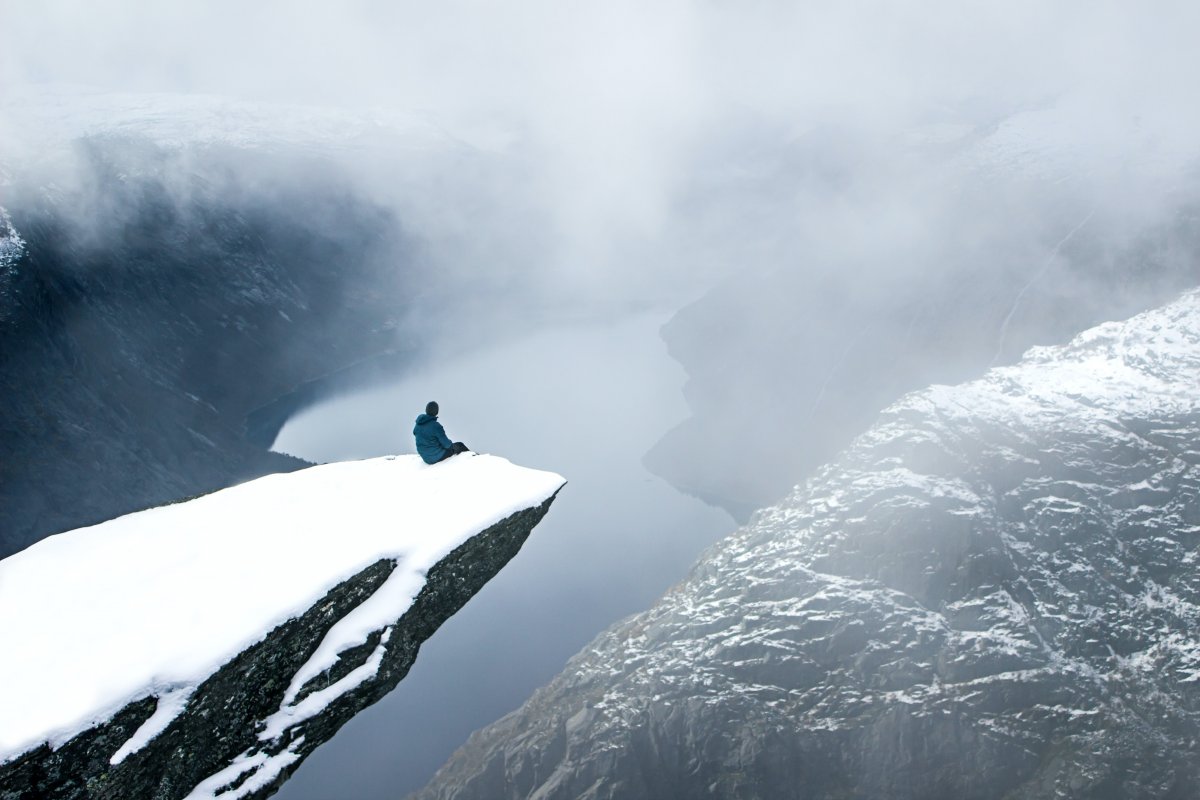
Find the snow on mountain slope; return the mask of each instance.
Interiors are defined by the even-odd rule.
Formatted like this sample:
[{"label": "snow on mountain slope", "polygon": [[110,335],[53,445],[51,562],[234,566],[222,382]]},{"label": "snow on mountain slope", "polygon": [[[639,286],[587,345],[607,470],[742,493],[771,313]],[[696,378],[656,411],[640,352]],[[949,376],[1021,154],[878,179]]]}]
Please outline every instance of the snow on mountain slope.
[{"label": "snow on mountain slope", "polygon": [[13,226],[6,210],[0,206],[0,321],[6,320],[8,313],[6,297],[8,292],[13,272],[16,268],[16,264],[24,253],[25,244],[20,235]]},{"label": "snow on mountain slope", "polygon": [[[514,466],[500,457],[473,454],[430,467],[413,455],[331,464],[263,478],[182,503],[156,508],[48,538],[0,562],[0,638],[7,654],[0,664],[0,786],[7,788],[4,763],[19,774],[24,754],[46,742],[53,751],[150,696],[157,707],[117,749],[103,754],[114,768],[139,751],[188,709],[190,698],[222,669],[328,599],[339,587],[386,562],[395,564],[358,603],[334,620],[289,673],[272,679],[284,690],[273,712],[254,726],[264,752],[244,751],[230,774],[197,796],[211,796],[243,772],[263,773],[241,793],[265,786],[298,759],[293,732],[377,673],[390,641],[397,647],[397,623],[424,591],[430,571],[473,537],[526,510],[544,507],[565,482],[558,475]],[[331,679],[343,654],[368,645],[369,656],[347,674]],[[281,752],[267,752],[267,745],[282,738],[289,746]],[[209,754],[183,751],[189,760],[203,761]]]},{"label": "snow on mountain slope", "polygon": [[13,227],[5,209],[0,206],[0,270],[6,271],[12,268],[14,263],[19,259],[24,249],[24,243],[18,232]]},{"label": "snow on mountain slope", "polygon": [[1193,292],[1157,310],[1091,329],[1064,346],[1033,348],[1021,362],[960,386],[936,386],[903,397],[835,461],[704,556],[688,578],[651,609],[599,636],[523,708],[473,736],[418,797],[442,798],[865,797],[909,798],[1193,797],[1200,767],[1200,576],[1200,293]]},{"label": "snow on mountain slope", "polygon": [[12,129],[7,146],[0,148],[0,162],[20,145],[38,142],[43,149],[61,147],[86,136],[137,136],[164,147],[217,144],[249,149],[288,146],[328,149],[368,147],[386,139],[393,148],[400,144],[416,152],[464,145],[435,124],[419,115],[387,110],[351,110],[235,100],[217,95],[101,92],[81,87],[59,85],[9,93],[0,104],[0,120],[7,118]]}]

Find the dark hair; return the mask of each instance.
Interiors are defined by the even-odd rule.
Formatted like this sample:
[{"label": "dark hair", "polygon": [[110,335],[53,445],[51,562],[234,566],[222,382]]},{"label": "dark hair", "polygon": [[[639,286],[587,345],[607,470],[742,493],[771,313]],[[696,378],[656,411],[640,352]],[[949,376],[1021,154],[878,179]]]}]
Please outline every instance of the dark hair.
[{"label": "dark hair", "polygon": [[439,404],[435,401],[430,401],[426,406],[425,413],[430,416],[437,416],[439,412]]}]

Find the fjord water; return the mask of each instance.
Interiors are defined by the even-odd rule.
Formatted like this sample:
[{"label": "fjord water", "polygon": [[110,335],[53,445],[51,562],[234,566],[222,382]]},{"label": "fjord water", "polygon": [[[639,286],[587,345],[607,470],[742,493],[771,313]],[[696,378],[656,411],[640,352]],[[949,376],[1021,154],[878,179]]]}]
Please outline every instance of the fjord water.
[{"label": "fjord water", "polygon": [[411,427],[428,400],[437,399],[448,435],[478,451],[502,456],[520,465],[556,471],[569,480],[551,511],[513,561],[424,645],[412,671],[389,696],[351,721],[332,741],[314,753],[277,796],[289,800],[314,800],[331,797],[396,798],[420,787],[471,732],[516,708],[592,637],[617,619],[645,608],[681,577],[703,548],[735,527],[727,515],[679,492],[643,468],[643,454],[688,412],[681,391],[685,377],[658,337],[664,314],[644,314],[613,323],[559,327],[417,368],[387,386],[336,398],[297,415],[281,430],[274,449],[319,462],[413,451]]}]

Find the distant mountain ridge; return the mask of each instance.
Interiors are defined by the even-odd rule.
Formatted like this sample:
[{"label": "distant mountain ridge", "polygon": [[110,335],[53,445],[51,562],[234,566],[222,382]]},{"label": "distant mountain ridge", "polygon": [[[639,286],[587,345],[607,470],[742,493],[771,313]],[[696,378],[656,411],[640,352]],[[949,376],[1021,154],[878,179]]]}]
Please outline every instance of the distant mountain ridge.
[{"label": "distant mountain ridge", "polygon": [[978,381],[917,391],[891,406],[854,444],[781,503],[756,514],[745,528],[705,553],[690,575],[655,606],[601,634],[520,709],[473,736],[417,798],[652,798],[672,796],[748,798],[1193,798],[1200,773],[1200,396],[1200,295],[1194,291],[1157,310],[1088,330],[1063,347],[1033,348],[1016,366],[994,369]]}]

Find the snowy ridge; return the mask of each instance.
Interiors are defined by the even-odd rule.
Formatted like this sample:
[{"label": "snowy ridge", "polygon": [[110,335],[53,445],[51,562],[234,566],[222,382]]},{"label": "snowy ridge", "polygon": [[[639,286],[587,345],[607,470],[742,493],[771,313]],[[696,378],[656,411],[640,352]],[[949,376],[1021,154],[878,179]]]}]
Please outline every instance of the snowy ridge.
[{"label": "snowy ridge", "polygon": [[[1080,98],[1060,97],[1034,107],[1019,109],[993,122],[986,132],[959,156],[961,166],[985,176],[1017,178],[1030,181],[1051,183],[1067,180],[1089,180],[1096,164],[1109,163],[1118,152],[1124,166],[1141,180],[1165,180],[1174,183],[1196,164],[1195,148],[1187,133],[1178,126],[1158,117],[1158,110],[1127,105],[1117,114],[1093,107]],[[1083,119],[1092,121],[1086,126],[1080,126]]]},{"label": "snowy ridge", "polygon": [[[336,663],[339,654],[400,618],[424,585],[427,571],[463,542],[516,512],[543,504],[564,484],[558,475],[518,467],[497,456],[472,455],[429,467],[412,455],[324,465],[289,474],[269,476],[187,502],[144,511],[95,526],[50,537],[0,562],[0,641],[26,657],[0,659],[0,765],[47,741],[55,748],[141,698],[158,696],[158,709],[110,759],[115,765],[140,749],[186,708],[190,693],[231,658],[260,641],[277,626],[307,610],[330,589],[383,559],[397,564],[376,591],[335,625],[293,678],[296,684],[279,710],[275,728],[304,720],[367,678],[372,661],[296,703],[299,686]],[[389,634],[385,632],[376,648],[387,648]]]},{"label": "snowy ridge", "polygon": [[384,110],[349,111],[341,109],[241,101],[214,95],[190,94],[98,92],[78,87],[56,86],[33,93],[11,94],[0,105],[0,118],[21,119],[21,127],[14,131],[38,143],[40,148],[60,147],[76,139],[94,136],[141,136],[163,147],[216,144],[252,149],[288,146],[323,149],[364,147],[386,140],[393,147],[399,144],[416,152],[462,146],[462,142],[420,115]]},{"label": "snowy ridge", "polygon": [[649,610],[601,635],[520,710],[471,738],[419,797],[487,798],[502,771],[507,796],[651,798],[669,789],[682,795],[791,797],[803,785],[807,796],[950,797],[1184,797],[1194,790],[1200,729],[1200,387],[1200,294],[1193,292],[1163,308],[1089,330],[1064,347],[1033,348],[1022,362],[958,387],[935,386],[897,401],[840,458],[702,557],[690,577]]},{"label": "snowy ridge", "polygon": [[19,90],[0,98],[0,184],[49,181],[48,194],[67,176],[60,170],[73,161],[80,142],[131,141],[146,142],[165,152],[189,152],[227,148],[271,154],[296,153],[343,159],[347,163],[403,163],[413,167],[443,159],[506,154],[519,136],[508,124],[436,117],[427,113],[379,107],[348,108],[240,100],[219,95],[197,94],[106,92],[68,85],[51,85],[34,92]]}]

